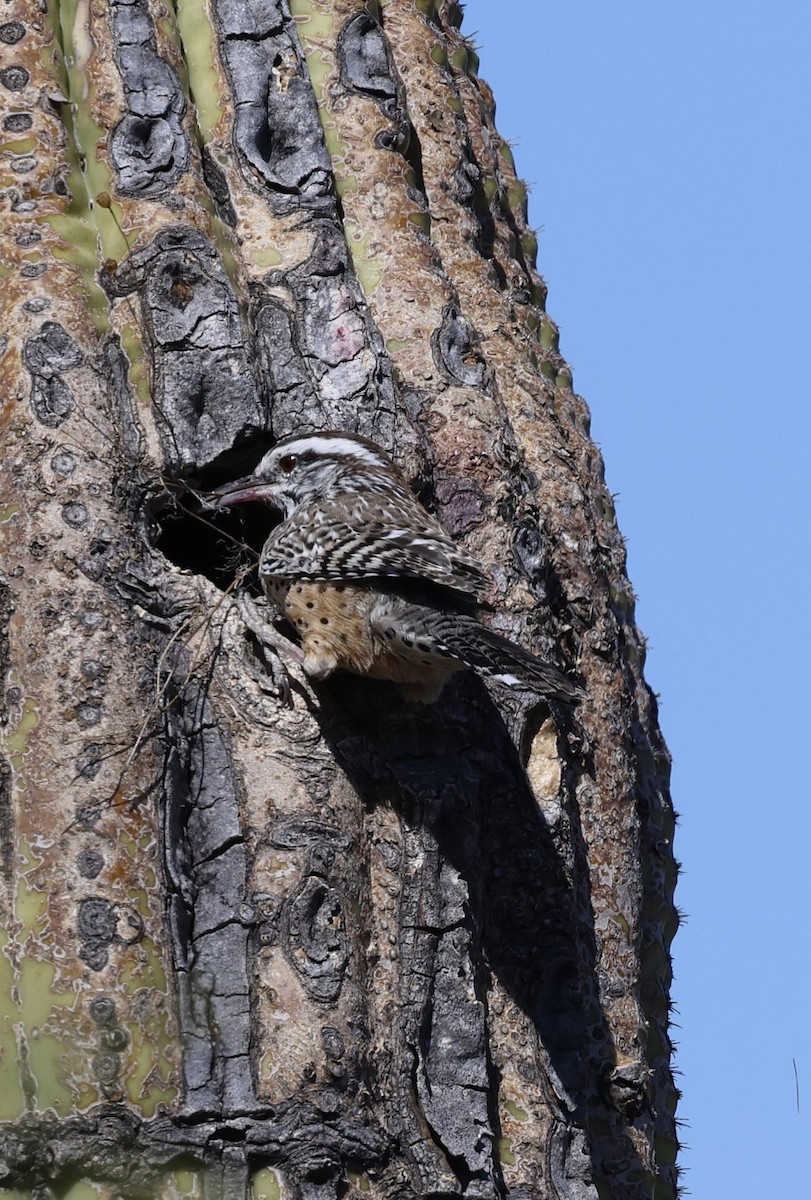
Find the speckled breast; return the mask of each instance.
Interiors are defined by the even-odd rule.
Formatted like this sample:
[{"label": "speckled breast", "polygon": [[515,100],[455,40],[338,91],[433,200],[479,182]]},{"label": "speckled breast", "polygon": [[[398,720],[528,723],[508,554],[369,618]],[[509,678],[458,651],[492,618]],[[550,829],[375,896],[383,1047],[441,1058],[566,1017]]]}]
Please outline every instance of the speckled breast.
[{"label": "speckled breast", "polygon": [[306,652],[335,657],[337,667],[365,675],[372,670],[375,657],[375,645],[369,617],[376,600],[375,593],[370,590],[340,583],[280,580],[265,577],[264,584],[268,598],[294,627]]}]

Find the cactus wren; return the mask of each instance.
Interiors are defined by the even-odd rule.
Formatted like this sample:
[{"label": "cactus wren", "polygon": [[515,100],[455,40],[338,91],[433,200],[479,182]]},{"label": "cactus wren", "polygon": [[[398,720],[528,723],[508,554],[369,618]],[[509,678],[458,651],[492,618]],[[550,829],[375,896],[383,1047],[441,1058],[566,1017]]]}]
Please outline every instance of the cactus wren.
[{"label": "cactus wren", "polygon": [[378,446],[366,438],[337,431],[284,438],[262,458],[252,475],[221,488],[212,495],[219,506],[264,500],[284,516],[271,532],[260,554],[259,572],[267,598],[295,629],[302,645],[304,671],[320,681],[339,669],[399,683],[406,699],[431,703],[452,674],[467,667],[507,684],[522,684],[543,695],[575,704],[582,692],[553,666],[485,627],[474,615],[490,582],[482,567],[449,536],[412,493],[399,469]]}]

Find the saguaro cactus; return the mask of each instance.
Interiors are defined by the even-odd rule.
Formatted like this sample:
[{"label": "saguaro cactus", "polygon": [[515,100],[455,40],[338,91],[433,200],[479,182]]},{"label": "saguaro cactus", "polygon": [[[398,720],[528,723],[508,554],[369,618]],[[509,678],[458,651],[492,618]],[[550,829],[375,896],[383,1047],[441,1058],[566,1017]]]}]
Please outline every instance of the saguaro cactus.
[{"label": "saguaro cactus", "polygon": [[[9,0],[2,23],[2,503],[0,846],[5,914],[0,931],[0,1186],[21,1197],[488,1197],[673,1197],[675,1140],[667,1019],[674,866],[668,768],[603,466],[546,309],[524,194],[454,0],[130,0]],[[394,455],[425,502],[493,575],[491,625],[580,675],[587,697],[575,713],[461,674],[433,706],[407,705],[391,685],[344,676],[314,689],[293,667],[293,706],[280,703],[278,665],[236,598],[256,591],[255,557],[272,515],[205,515],[192,495],[246,471],[279,436],[330,427],[368,435]]]}]

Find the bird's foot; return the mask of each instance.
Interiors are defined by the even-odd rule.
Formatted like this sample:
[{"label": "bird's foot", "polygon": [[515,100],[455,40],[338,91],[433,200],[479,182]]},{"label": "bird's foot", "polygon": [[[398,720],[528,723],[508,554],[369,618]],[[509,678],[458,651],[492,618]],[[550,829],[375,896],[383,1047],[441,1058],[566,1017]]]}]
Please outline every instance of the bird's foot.
[{"label": "bird's foot", "polygon": [[246,593],[241,593],[236,601],[239,612],[245,626],[254,636],[262,663],[270,679],[270,690],[277,696],[284,707],[292,707],[290,675],[282,660],[282,655],[299,666],[303,661],[303,655],[300,649],[274,627],[265,603],[253,599]]}]

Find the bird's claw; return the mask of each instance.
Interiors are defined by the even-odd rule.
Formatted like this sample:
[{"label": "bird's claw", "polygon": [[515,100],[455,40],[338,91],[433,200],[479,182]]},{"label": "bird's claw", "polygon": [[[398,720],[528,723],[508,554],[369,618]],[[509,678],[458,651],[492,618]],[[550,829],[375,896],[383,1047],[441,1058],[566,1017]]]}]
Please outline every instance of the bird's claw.
[{"label": "bird's claw", "polygon": [[268,689],[277,697],[282,707],[287,708],[293,708],[290,678],[289,673],[279,657],[274,653],[269,655],[263,652],[263,662],[272,681],[272,688]]},{"label": "bird's claw", "polygon": [[237,598],[237,606],[244,624],[254,636],[261,656],[262,663],[270,679],[272,686],[266,689],[276,695],[283,707],[292,708],[292,701],[290,675],[281,658],[283,654],[299,663],[302,657],[300,650],[273,627],[260,610],[259,603],[243,592]]}]

